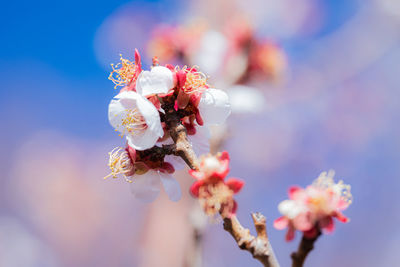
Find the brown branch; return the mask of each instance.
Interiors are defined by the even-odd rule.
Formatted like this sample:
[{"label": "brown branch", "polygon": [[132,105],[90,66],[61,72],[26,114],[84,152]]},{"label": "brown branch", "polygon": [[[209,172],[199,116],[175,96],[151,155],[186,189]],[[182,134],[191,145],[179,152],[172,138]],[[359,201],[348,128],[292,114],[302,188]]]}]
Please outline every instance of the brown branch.
[{"label": "brown branch", "polygon": [[321,234],[321,233],[318,229],[318,233],[316,237],[312,238],[311,239],[307,238],[303,235],[302,239],[300,243],[297,251],[292,253],[291,255],[292,261],[292,267],[302,267],[306,258],[309,253],[313,250],[315,241],[316,241]]},{"label": "brown branch", "polygon": [[197,169],[197,157],[193,150],[191,145],[187,137],[187,132],[185,126],[181,122],[180,117],[178,113],[174,108],[175,102],[173,95],[170,102],[169,97],[165,97],[162,106],[165,112],[163,118],[168,127],[170,135],[174,142],[176,146],[174,155],[180,156],[186,163],[191,169]]},{"label": "brown branch", "polygon": [[235,215],[229,218],[224,218],[224,223],[223,225],[225,230],[230,233],[237,243],[240,249],[246,250],[250,252],[253,256],[256,259],[262,263],[264,267],[279,267],[279,264],[275,256],[267,236],[266,225],[266,218],[260,213],[252,213],[252,216],[257,233],[257,237],[251,235],[249,229],[244,228],[239,221]]}]

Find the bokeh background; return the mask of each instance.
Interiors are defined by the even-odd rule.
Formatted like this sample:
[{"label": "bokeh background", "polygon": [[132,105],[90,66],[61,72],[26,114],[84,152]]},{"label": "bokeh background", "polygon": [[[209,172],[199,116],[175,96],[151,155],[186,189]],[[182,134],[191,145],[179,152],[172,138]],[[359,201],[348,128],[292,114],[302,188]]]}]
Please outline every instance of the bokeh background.
[{"label": "bokeh background", "polygon": [[[120,53],[132,57],[134,47],[144,51],[152,31],[158,23],[183,24],[196,17],[202,17],[213,27],[217,27],[236,12],[247,15],[259,35],[274,39],[286,51],[288,67],[284,82],[259,85],[265,97],[265,109],[257,114],[232,116],[229,121],[231,135],[224,146],[232,155],[231,175],[245,179],[247,184],[237,198],[239,205],[238,215],[244,225],[251,227],[250,211],[260,211],[267,216],[270,239],[282,266],[290,266],[289,254],[297,247],[299,237],[292,243],[284,242],[284,232],[272,229],[272,221],[278,217],[277,204],[286,197],[286,190],[291,184],[308,185],[323,170],[335,169],[337,177],[352,185],[354,202],[345,213],[352,219],[347,225],[338,223],[335,233],[319,239],[315,249],[306,261],[306,266],[397,266],[400,262],[400,193],[400,90],[400,2],[396,0],[271,0],[227,1],[223,0],[187,1],[3,1],[0,10],[0,109],[2,120],[0,135],[0,266],[145,266],[185,266],[193,234],[187,213],[194,207],[188,192],[179,203],[170,202],[164,195],[151,204],[143,204],[133,199],[125,182],[121,180],[102,180],[107,173],[107,152],[122,142],[107,122],[107,105],[116,92],[108,78],[110,63],[118,61]],[[203,244],[203,266],[259,266],[248,253],[240,251],[218,222],[205,227]],[[179,175],[184,193],[190,184],[189,178]],[[142,58],[150,62],[143,51]]]}]

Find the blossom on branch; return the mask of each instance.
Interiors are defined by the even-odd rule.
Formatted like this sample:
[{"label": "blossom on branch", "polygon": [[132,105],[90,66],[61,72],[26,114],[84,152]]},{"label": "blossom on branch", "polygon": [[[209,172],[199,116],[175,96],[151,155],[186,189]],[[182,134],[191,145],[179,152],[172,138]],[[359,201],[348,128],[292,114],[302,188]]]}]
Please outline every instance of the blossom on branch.
[{"label": "blossom on branch", "polygon": [[200,158],[199,170],[189,170],[189,172],[197,181],[191,186],[190,191],[194,197],[198,198],[202,207],[206,214],[212,216],[218,213],[220,213],[223,218],[228,218],[235,214],[237,209],[237,203],[233,198],[234,194],[238,193],[244,185],[243,181],[236,178],[231,178],[225,181],[225,178],[229,172],[229,155],[226,151],[215,155],[207,155]]},{"label": "blossom on branch", "polygon": [[349,219],[342,214],[342,211],[346,209],[352,203],[352,196],[350,190],[350,185],[343,184],[343,180],[335,183],[333,179],[334,175],[334,170],[327,172],[322,172],[318,178],[310,185],[304,189],[296,186],[289,188],[289,200],[284,200],[279,204],[278,209],[283,216],[274,221],[274,228],[281,229],[288,228],[286,239],[288,242],[294,238],[295,229],[301,231],[306,238],[315,238],[320,232],[329,233],[333,232],[334,228],[334,217],[342,222],[348,222]]},{"label": "blossom on branch", "polygon": [[138,151],[128,145],[125,149],[119,147],[112,150],[109,154],[109,165],[111,172],[105,179],[109,177],[117,178],[121,174],[131,186],[131,191],[135,197],[145,202],[151,202],[157,197],[160,191],[161,184],[163,185],[164,189],[168,196],[173,201],[178,201],[181,196],[181,192],[179,184],[171,175],[175,170],[171,164],[163,160],[163,156],[158,153],[151,153],[144,151]]},{"label": "blossom on branch", "polygon": [[132,191],[135,197],[148,201],[155,199],[160,191],[160,184],[164,184],[164,188],[171,200],[178,200],[181,196],[179,185],[171,175],[177,168],[181,168],[184,162],[191,168],[196,168],[197,163],[195,154],[209,153],[209,132],[207,125],[223,123],[230,113],[230,106],[227,94],[221,90],[210,88],[207,82],[207,76],[198,70],[198,67],[183,67],[168,65],[160,66],[157,58],[153,58],[153,66],[149,71],[142,70],[140,54],[135,49],[135,62],[121,58],[121,63],[114,66],[109,78],[118,86],[123,86],[120,91],[109,104],[108,117],[111,125],[119,132],[121,137],[125,137],[127,145],[125,150],[121,149],[114,150],[110,153],[109,166],[112,173],[108,176],[116,177],[121,174],[132,186]]},{"label": "blossom on branch", "polygon": [[113,127],[123,135],[125,135],[130,146],[136,149],[142,150],[150,148],[154,146],[159,138],[164,134],[160,119],[159,113],[156,108],[148,99],[133,91],[124,91],[119,94],[110,102],[108,115],[110,123]]}]

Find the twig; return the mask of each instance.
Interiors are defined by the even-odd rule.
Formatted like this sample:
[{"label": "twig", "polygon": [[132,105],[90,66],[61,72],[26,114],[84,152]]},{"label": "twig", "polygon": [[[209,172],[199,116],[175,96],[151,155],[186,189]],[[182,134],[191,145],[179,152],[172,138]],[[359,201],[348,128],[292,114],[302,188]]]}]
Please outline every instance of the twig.
[{"label": "twig", "polygon": [[254,258],[258,260],[262,263],[264,267],[279,267],[279,264],[275,256],[267,236],[266,227],[266,218],[260,213],[251,213],[257,233],[257,237],[251,235],[249,229],[244,228],[240,223],[236,216],[232,216],[229,218],[224,218],[224,223],[223,225],[225,230],[230,233],[237,243],[240,248],[248,251],[252,254]]},{"label": "twig", "polygon": [[318,233],[316,237],[312,238],[311,239],[307,238],[303,235],[302,239],[300,243],[297,251],[292,253],[291,255],[292,261],[292,267],[302,267],[306,258],[309,253],[313,250],[315,241],[316,241],[321,234],[321,233],[318,229]]},{"label": "twig", "polygon": [[186,163],[191,169],[197,169],[197,157],[193,150],[191,145],[187,137],[187,132],[185,126],[181,122],[180,117],[178,113],[174,107],[175,101],[170,101],[168,97],[165,97],[162,106],[165,112],[165,116],[163,117],[169,129],[169,133],[175,144],[176,145],[175,150],[175,155],[180,156]]}]

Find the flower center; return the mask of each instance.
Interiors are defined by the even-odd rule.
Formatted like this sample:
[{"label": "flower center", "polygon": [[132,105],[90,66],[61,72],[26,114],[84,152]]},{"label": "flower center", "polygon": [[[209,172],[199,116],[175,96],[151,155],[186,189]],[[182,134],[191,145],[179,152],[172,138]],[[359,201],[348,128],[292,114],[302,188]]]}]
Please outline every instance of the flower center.
[{"label": "flower center", "polygon": [[[190,94],[204,90],[208,85],[207,82],[207,77],[204,73],[197,71],[196,70],[196,66],[191,67],[193,68],[188,69],[188,67],[184,66],[182,70],[186,73],[186,79],[185,84],[182,89],[185,93]],[[179,70],[179,67],[177,67],[176,70]]]},{"label": "flower center", "polygon": [[312,206],[315,211],[319,211],[324,209],[325,208],[327,203],[326,202],[326,198],[322,196],[317,196],[319,197],[310,198],[308,201]]},{"label": "flower center", "polygon": [[233,192],[228,186],[221,182],[222,183],[212,184],[200,187],[199,194],[199,200],[202,207],[206,214],[212,216],[220,212],[223,217],[227,217],[232,209],[234,205],[233,196]]},{"label": "flower center", "polygon": [[132,181],[129,177],[131,173],[132,175],[134,170],[134,165],[126,150],[120,147],[116,147],[110,152],[109,153],[109,161],[108,165],[111,171],[111,173],[105,177],[103,178],[105,179],[109,177],[117,178],[119,174],[122,174],[127,182],[132,183]]},{"label": "flower center", "polygon": [[212,156],[211,157],[207,157],[203,162],[204,166],[204,170],[208,175],[214,173],[212,172],[218,171],[219,167],[220,167],[220,163],[216,157]]},{"label": "flower center", "polygon": [[123,119],[121,124],[124,128],[124,130],[123,134],[126,134],[125,131],[129,134],[132,135],[147,128],[148,127],[144,118],[139,111],[135,108],[136,109],[127,109],[126,112],[126,117]]},{"label": "flower center", "polygon": [[343,183],[342,179],[337,183],[335,183],[333,179],[335,172],[332,170],[328,171],[330,172],[325,172],[321,173],[319,177],[313,182],[313,186],[315,186],[321,189],[330,190],[331,192],[350,205],[352,202],[351,186]]}]

